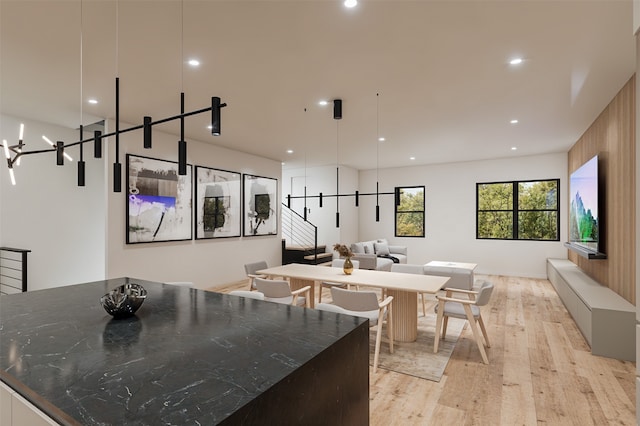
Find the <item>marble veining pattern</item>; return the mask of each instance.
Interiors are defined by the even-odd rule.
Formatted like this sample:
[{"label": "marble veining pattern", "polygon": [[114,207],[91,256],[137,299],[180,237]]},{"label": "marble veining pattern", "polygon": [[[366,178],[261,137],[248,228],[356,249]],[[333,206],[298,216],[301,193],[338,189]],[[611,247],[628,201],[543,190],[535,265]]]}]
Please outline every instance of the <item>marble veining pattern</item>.
[{"label": "marble veining pattern", "polygon": [[[365,320],[306,309],[135,279],[123,278],[0,297],[0,378],[14,388],[17,383],[25,387],[24,396],[59,422],[58,413],[47,409],[47,402],[82,424],[217,424],[360,325]],[[147,299],[134,317],[117,320],[108,315],[99,303],[99,298],[109,290],[126,282],[141,283],[148,291]]]}]

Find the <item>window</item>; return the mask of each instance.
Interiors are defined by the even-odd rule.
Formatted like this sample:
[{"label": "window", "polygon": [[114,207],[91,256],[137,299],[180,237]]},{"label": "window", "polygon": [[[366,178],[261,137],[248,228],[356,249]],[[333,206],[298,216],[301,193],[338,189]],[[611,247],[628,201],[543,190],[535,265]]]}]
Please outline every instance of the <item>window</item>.
[{"label": "window", "polygon": [[414,187],[395,187],[396,198],[395,207],[395,237],[424,237],[425,209],[425,200],[424,196],[425,190],[424,186],[418,186]]},{"label": "window", "polygon": [[559,179],[537,181],[520,181],[477,184],[477,222],[476,239],[504,239],[527,240],[559,241]]}]

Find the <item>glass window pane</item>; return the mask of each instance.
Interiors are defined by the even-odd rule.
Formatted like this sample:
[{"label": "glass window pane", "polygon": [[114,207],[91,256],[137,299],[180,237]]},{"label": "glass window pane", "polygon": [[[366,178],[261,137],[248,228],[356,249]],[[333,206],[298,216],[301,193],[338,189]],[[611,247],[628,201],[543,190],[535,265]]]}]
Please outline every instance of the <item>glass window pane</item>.
[{"label": "glass window pane", "polygon": [[518,201],[520,210],[542,210],[557,209],[558,201],[558,194],[557,181],[553,180],[548,181],[524,182],[518,184]]},{"label": "glass window pane", "polygon": [[557,227],[558,223],[557,211],[530,211],[526,212],[519,212],[518,217],[518,239],[531,240],[550,240],[554,241],[559,240],[558,229]]},{"label": "glass window pane", "polygon": [[399,212],[406,211],[424,211],[424,187],[417,187],[413,188],[400,188],[400,205],[395,209]]},{"label": "glass window pane", "polygon": [[424,236],[424,213],[418,212],[405,213],[399,212],[396,215],[396,236],[403,236],[420,237]]},{"label": "glass window pane", "polygon": [[478,185],[478,210],[509,210],[513,209],[513,183],[492,183],[490,184],[482,184]]},{"label": "glass window pane", "polygon": [[478,225],[477,238],[492,239],[513,239],[513,212],[478,212]]}]

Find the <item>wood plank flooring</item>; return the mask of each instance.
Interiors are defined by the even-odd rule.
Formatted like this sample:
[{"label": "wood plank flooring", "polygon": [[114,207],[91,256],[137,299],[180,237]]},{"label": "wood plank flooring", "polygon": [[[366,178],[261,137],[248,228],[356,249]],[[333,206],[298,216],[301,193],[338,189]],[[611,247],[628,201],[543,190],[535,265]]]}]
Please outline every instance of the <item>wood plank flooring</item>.
[{"label": "wood plank flooring", "polygon": [[[581,425],[636,425],[635,364],[591,355],[589,347],[548,280],[500,276],[476,276],[493,282],[495,286],[491,302],[482,309],[491,344],[487,350],[490,365],[483,364],[471,331],[466,325],[459,339],[442,379],[438,383],[380,369],[370,376],[370,424],[375,425]],[[224,292],[248,288],[247,280],[211,290]],[[326,288],[323,297],[330,301],[330,294]]]}]

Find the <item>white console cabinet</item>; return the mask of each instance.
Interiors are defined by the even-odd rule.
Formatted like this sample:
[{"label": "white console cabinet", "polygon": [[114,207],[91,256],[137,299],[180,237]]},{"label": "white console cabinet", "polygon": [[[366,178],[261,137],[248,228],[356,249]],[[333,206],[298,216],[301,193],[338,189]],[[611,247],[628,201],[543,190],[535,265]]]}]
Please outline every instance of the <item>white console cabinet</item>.
[{"label": "white console cabinet", "polygon": [[590,346],[593,354],[606,357],[635,362],[636,358],[635,306],[610,289],[600,284],[588,276],[574,263],[565,259],[547,259],[547,276],[553,286]]}]

